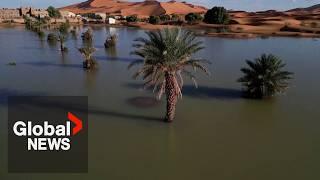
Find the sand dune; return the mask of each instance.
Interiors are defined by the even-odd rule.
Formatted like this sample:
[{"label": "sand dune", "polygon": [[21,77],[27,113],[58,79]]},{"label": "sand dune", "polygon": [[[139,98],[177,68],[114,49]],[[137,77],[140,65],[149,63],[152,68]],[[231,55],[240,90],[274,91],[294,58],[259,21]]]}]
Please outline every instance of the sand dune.
[{"label": "sand dune", "polygon": [[[320,37],[320,5],[316,5],[308,8],[299,8],[283,12],[272,10],[257,12],[233,11],[229,11],[231,19],[230,25],[211,25],[203,23],[192,25],[182,24],[186,26],[193,28],[207,29],[210,35],[221,35],[237,37],[254,37],[258,35],[264,36],[277,35]],[[91,12],[110,13],[108,14],[116,15],[116,14],[125,16],[132,15],[136,15],[142,18],[148,17],[152,15],[173,14],[177,14],[184,15],[192,12],[199,13],[205,13],[208,9],[184,2],[171,1],[165,2],[160,2],[153,0],[149,0],[141,2],[131,2],[116,0],[88,0],[88,1],[81,3],[61,8],[61,9],[70,11],[79,14]],[[147,29],[159,29],[166,26],[164,25],[153,25],[146,23],[130,23],[125,25],[127,25],[139,27]],[[224,29],[223,32],[219,32],[221,27]]]},{"label": "sand dune", "polygon": [[208,10],[203,7],[190,4],[183,2],[170,1],[168,2],[160,2],[152,0],[148,0],[143,2],[130,2],[115,0],[89,0],[89,1],[61,8],[63,10],[67,10],[78,14],[95,12],[99,12],[113,14],[117,14],[125,16],[132,15],[137,15],[140,17],[148,17],[152,15],[171,14],[186,14],[192,12],[200,13],[204,13]]}]

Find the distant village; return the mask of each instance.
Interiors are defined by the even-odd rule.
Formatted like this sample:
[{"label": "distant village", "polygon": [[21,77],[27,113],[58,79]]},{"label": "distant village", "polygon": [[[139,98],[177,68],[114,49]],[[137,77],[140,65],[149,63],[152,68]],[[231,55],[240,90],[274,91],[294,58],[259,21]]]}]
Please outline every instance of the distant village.
[{"label": "distant village", "polygon": [[[47,9],[42,9],[30,7],[22,7],[20,8],[11,9],[7,8],[1,8],[0,11],[0,23],[25,23],[25,18],[50,18],[49,13]],[[100,23],[116,24],[117,20],[121,19],[123,17],[119,16],[114,16],[110,17],[105,13],[94,13],[84,14],[82,15],[73,13],[69,11],[61,10],[59,10],[61,16],[58,18],[50,19],[50,21],[57,23],[62,22],[60,23],[65,22],[67,21],[71,23],[93,22]]]}]

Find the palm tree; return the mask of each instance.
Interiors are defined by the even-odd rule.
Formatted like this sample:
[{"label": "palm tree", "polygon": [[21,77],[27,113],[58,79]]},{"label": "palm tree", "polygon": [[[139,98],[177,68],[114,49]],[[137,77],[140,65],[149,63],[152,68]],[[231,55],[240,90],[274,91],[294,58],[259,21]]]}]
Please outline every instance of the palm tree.
[{"label": "palm tree", "polygon": [[65,23],[60,24],[60,26],[58,28],[58,39],[60,43],[60,48],[62,52],[67,51],[68,51],[68,48],[64,46],[64,43],[67,39],[69,31],[70,25],[68,21]]},{"label": "palm tree", "polygon": [[141,76],[145,81],[144,87],[154,86],[154,91],[158,91],[157,99],[160,99],[165,92],[167,99],[167,109],[165,121],[172,122],[175,116],[175,110],[178,99],[182,97],[182,88],[184,83],[182,75],[190,77],[194,82],[196,87],[197,87],[194,74],[186,68],[193,68],[194,72],[197,69],[201,70],[209,75],[209,72],[203,63],[210,63],[203,59],[196,59],[192,58],[192,55],[203,49],[202,42],[197,40],[194,33],[176,28],[174,29],[169,29],[147,32],[147,38],[140,38],[136,39],[137,44],[133,44],[136,49],[131,53],[141,57],[144,60],[138,60],[131,63],[128,68],[138,64],[142,64],[142,67],[132,76],[135,78]]},{"label": "palm tree", "polygon": [[115,47],[117,42],[118,36],[115,34],[111,34],[113,35],[109,35],[106,40],[104,44],[105,48]]},{"label": "palm tree", "polygon": [[246,87],[246,95],[252,98],[261,98],[274,96],[275,94],[283,92],[287,89],[289,85],[288,81],[292,78],[293,73],[286,71],[281,70],[287,65],[282,62],[282,60],[275,56],[271,54],[268,55],[264,54],[260,57],[252,61],[247,60],[246,62],[249,68],[242,68],[241,70],[245,75],[237,81],[243,84],[242,85]]},{"label": "palm tree", "polygon": [[83,41],[92,42],[93,40],[93,33],[91,29],[90,28],[85,32],[83,33],[81,37],[82,37]]},{"label": "palm tree", "polygon": [[83,68],[88,69],[94,68],[96,65],[96,63],[93,57],[92,58],[92,54],[97,50],[95,48],[91,47],[84,47],[79,49],[79,52],[84,56],[85,60],[83,63]]},{"label": "palm tree", "polygon": [[64,42],[66,41],[66,36],[60,33],[59,32],[58,39],[60,43],[60,50],[63,52],[68,51],[68,48],[64,46]]}]

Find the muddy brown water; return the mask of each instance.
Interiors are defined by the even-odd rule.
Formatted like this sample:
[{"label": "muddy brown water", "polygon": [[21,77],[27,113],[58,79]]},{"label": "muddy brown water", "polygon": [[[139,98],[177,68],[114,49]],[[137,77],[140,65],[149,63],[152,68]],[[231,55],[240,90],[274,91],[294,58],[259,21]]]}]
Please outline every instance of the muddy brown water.
[{"label": "muddy brown water", "polygon": [[[76,48],[83,46],[79,35],[77,39],[70,37],[66,44],[69,49],[67,54],[61,55],[57,46],[39,40],[37,35],[20,27],[0,27],[0,168],[0,180],[31,179],[110,179],[114,180],[131,179],[147,180],[154,179],[195,180],[193,179],[242,180],[311,180],[320,179],[319,165],[320,161],[320,114],[319,110],[320,94],[319,74],[320,66],[320,41],[315,39],[301,38],[236,39],[200,37],[207,48],[196,56],[206,58],[213,63],[208,68],[213,72],[210,78],[199,73],[199,88],[195,89],[189,80],[183,90],[183,99],[178,103],[176,120],[172,125],[161,122],[165,112],[165,101],[154,102],[152,92],[143,90],[141,86],[142,82],[131,79],[133,72],[127,70],[127,65],[137,57],[130,56],[131,46],[134,39],[144,35],[144,31],[130,28],[111,28],[103,27],[94,27],[94,46],[99,50],[93,55],[99,61],[99,69],[94,72],[87,72],[82,69],[82,58]],[[28,95],[71,96],[84,95],[89,97],[90,119],[89,146],[89,174],[7,174],[7,143],[6,134],[7,106],[6,97],[11,95]],[[241,98],[241,87],[236,81],[241,74],[239,70],[245,63],[245,59],[252,59],[263,53],[273,53],[283,59],[288,64],[287,69],[296,74],[287,93],[272,100],[258,101]],[[106,35],[110,31],[119,34],[119,40],[116,48],[106,51],[103,46]],[[17,66],[6,66],[10,61],[15,61]]]}]

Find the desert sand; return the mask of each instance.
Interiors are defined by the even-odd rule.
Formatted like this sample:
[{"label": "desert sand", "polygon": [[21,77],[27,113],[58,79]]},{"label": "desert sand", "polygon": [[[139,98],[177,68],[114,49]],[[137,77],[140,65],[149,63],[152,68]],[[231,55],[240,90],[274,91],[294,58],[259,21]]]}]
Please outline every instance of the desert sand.
[{"label": "desert sand", "polygon": [[143,2],[130,2],[115,0],[89,0],[89,1],[61,8],[61,9],[70,11],[78,14],[89,13],[94,13],[101,12],[116,15],[128,16],[129,15],[136,15],[140,18],[144,18],[148,17],[152,15],[173,14],[187,14],[191,12],[198,13],[204,13],[208,10],[203,7],[190,4],[183,2],[170,1],[168,2],[160,2],[152,0],[148,0]]},{"label": "desert sand", "polygon": [[[198,29],[205,30],[204,35],[213,36],[219,36],[237,38],[250,38],[260,36],[284,36],[307,37],[320,37],[320,5],[316,5],[311,7],[293,9],[285,12],[281,12],[273,10],[259,12],[229,11],[231,20],[229,25],[211,25],[200,22],[196,24],[190,25],[183,23],[182,26]],[[115,0],[90,0],[85,2],[61,8],[61,9],[70,11],[79,14],[93,12],[101,12],[113,15],[120,15],[125,16],[132,15],[136,15],[141,18],[145,18],[152,15],[173,14],[184,15],[192,12],[204,14],[207,10],[207,8],[183,2],[170,1],[166,2],[159,2],[152,0],[141,2],[130,2]],[[164,24],[158,25],[152,25],[148,23],[140,22],[138,23],[126,23],[125,25],[148,29],[160,29],[166,27],[173,27]]]}]

